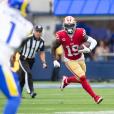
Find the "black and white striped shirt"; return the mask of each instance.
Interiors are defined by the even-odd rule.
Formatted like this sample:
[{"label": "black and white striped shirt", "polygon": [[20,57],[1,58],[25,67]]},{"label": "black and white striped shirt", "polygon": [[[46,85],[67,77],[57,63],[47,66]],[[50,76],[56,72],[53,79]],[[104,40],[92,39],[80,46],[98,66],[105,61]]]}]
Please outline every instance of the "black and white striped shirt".
[{"label": "black and white striped shirt", "polygon": [[44,45],[44,41],[41,37],[39,40],[36,39],[34,35],[33,35],[29,37],[28,37],[23,43],[21,47],[21,51],[20,52],[21,56],[23,56],[25,58],[29,58],[30,59],[35,58],[35,56],[36,52],[40,51],[44,51],[45,46]]}]

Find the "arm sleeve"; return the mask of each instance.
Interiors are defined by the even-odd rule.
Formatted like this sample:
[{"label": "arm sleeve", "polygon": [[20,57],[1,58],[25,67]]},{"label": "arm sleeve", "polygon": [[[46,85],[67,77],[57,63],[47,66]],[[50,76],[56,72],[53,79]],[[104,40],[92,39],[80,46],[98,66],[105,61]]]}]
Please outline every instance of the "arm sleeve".
[{"label": "arm sleeve", "polygon": [[92,50],[96,47],[97,43],[97,41],[91,37],[89,35],[87,38],[88,43],[89,41],[90,43],[90,48],[89,46],[90,50]]},{"label": "arm sleeve", "polygon": [[86,41],[90,43],[90,47],[89,45],[90,50],[92,50],[96,47],[97,43],[97,41],[91,37],[87,35],[85,29],[83,29],[83,39],[84,37],[83,41],[86,42]]}]

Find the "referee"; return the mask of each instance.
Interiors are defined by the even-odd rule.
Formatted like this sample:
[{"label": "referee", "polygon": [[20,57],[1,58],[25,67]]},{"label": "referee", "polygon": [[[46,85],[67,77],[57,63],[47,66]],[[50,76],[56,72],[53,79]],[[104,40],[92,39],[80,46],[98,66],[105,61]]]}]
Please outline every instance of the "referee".
[{"label": "referee", "polygon": [[39,52],[39,54],[43,67],[43,68],[47,68],[47,66],[45,58],[45,54],[44,47],[45,49],[44,42],[44,41],[41,36],[42,36],[43,27],[39,25],[37,25],[34,27],[33,34],[33,35],[28,37],[22,44],[21,47],[20,54],[20,58],[19,62],[20,66],[19,75],[20,75],[20,79],[21,93],[23,90],[23,88],[26,83],[26,88],[28,93],[30,94],[32,98],[35,98],[36,94],[37,95],[34,91],[32,76],[31,70],[35,61],[35,54]]}]

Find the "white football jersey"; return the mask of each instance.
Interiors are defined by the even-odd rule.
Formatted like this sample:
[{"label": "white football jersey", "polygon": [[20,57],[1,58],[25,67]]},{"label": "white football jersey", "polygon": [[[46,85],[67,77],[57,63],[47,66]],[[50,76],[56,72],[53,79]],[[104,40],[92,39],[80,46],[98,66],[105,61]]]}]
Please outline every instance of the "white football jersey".
[{"label": "white football jersey", "polygon": [[9,65],[9,61],[11,56],[15,50],[15,49],[19,47],[22,41],[26,38],[28,34],[32,31],[33,27],[32,23],[27,20],[23,17],[21,15],[19,11],[15,9],[11,8],[6,5],[4,5],[0,4],[0,65]]}]

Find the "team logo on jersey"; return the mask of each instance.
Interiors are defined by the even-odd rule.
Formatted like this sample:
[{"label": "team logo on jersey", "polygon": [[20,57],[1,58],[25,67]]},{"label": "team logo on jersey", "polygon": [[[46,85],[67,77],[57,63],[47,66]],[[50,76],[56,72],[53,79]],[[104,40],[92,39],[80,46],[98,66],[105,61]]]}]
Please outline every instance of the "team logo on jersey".
[{"label": "team logo on jersey", "polygon": [[62,41],[65,41],[65,38],[62,38]]}]

